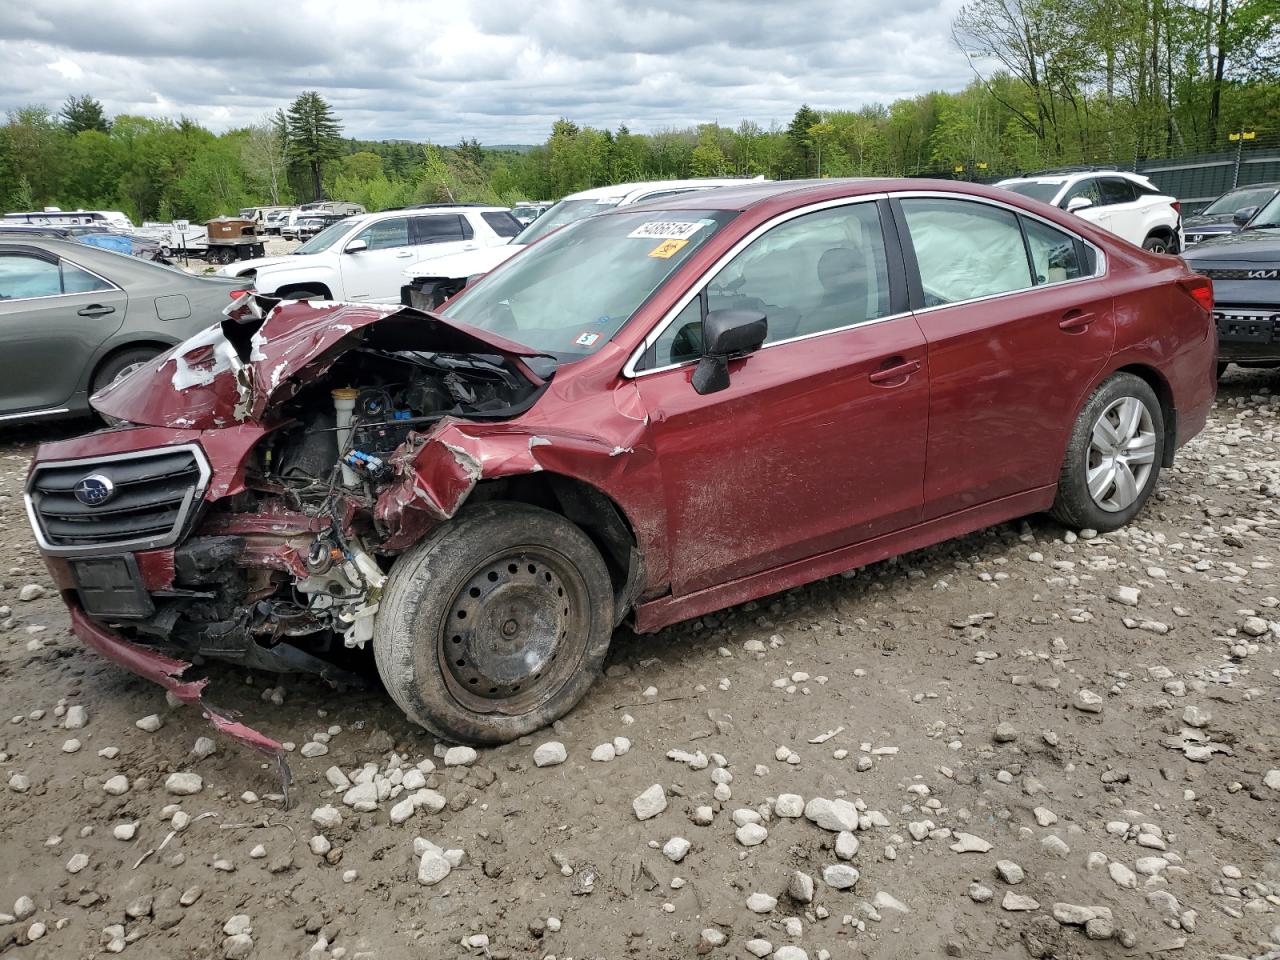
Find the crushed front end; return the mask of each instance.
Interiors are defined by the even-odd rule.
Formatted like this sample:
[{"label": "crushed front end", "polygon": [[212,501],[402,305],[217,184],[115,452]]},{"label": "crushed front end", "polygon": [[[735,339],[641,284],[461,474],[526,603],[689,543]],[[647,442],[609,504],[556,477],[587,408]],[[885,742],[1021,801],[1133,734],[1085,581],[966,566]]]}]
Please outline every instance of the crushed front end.
[{"label": "crushed front end", "polygon": [[529,361],[420,313],[355,305],[285,303],[245,296],[220,326],[206,331],[94,398],[96,408],[123,423],[95,434],[41,445],[29,473],[25,502],[38,545],[71,613],[73,631],[85,644],[202,708],[218,728],[279,759],[281,746],[200,701],[205,680],[191,677],[192,664],[215,658],[258,670],[313,673],[337,685],[362,685],[361,652],[370,640],[390,559],[455,512],[482,475],[477,458],[462,449],[465,426],[508,420],[530,407],[547,384]]}]

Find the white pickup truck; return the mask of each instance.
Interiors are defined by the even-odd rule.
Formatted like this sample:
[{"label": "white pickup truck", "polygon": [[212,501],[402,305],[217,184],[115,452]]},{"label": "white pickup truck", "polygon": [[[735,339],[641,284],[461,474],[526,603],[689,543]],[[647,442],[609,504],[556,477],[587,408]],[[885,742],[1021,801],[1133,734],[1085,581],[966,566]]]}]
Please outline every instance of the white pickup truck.
[{"label": "white pickup truck", "polygon": [[347,218],[331,225],[290,254],[236,262],[216,271],[221,276],[251,280],[257,292],[297,299],[316,299],[390,303],[401,302],[404,266],[426,256],[427,251],[447,255],[498,247],[520,232],[520,225],[507,208],[494,206],[440,204],[391,210]]},{"label": "white pickup truck", "polygon": [[[564,225],[617,207],[646,202],[678,194],[752,182],[745,178],[702,178],[622,184],[590,189],[565,197],[522,229],[508,244],[443,256],[433,251],[403,271],[405,285],[401,303],[423,309],[434,309],[465,287],[470,280],[490,271],[535,241]],[[755,177],[753,181],[762,182],[764,177]]]}]

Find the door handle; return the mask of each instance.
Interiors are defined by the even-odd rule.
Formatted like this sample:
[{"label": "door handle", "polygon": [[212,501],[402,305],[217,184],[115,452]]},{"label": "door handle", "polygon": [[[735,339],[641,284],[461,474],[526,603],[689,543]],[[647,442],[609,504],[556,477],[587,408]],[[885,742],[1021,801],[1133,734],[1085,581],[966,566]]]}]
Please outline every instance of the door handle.
[{"label": "door handle", "polygon": [[1067,312],[1059,322],[1060,329],[1067,332],[1082,331],[1090,326],[1096,319],[1094,314],[1077,310],[1072,310]]},{"label": "door handle", "polygon": [[869,374],[869,381],[875,384],[886,384],[895,385],[892,381],[904,381],[912,374],[920,370],[921,366],[920,362],[915,360],[906,360],[901,357],[895,357],[886,361],[881,367]]},{"label": "door handle", "polygon": [[90,317],[95,317],[110,314],[115,311],[115,307],[99,304],[92,304],[77,311],[79,316]]},{"label": "door handle", "polygon": [[394,255],[398,258],[408,258],[413,256],[413,252],[405,250],[406,251],[399,251]]},{"label": "door handle", "polygon": [[473,243],[463,244],[462,250],[473,250],[478,249],[478,244]]}]

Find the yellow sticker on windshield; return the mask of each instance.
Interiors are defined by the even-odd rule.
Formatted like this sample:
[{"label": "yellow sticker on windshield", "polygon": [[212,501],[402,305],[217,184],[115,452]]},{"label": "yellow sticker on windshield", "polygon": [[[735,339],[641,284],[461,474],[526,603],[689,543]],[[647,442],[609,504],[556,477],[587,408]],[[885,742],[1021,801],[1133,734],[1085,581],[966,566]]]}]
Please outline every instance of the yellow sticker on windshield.
[{"label": "yellow sticker on windshield", "polygon": [[648,257],[666,259],[671,257],[681,250],[688,243],[688,239],[670,239],[663,242],[649,252]]}]

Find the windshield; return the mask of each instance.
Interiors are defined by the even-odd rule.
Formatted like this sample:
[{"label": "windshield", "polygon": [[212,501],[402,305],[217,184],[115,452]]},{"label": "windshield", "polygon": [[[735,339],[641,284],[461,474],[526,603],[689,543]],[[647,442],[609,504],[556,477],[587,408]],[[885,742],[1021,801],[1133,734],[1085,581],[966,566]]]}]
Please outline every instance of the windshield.
[{"label": "windshield", "polygon": [[546,212],[521,231],[511,242],[516,245],[528,245],[564,225],[611,210],[616,206],[619,200],[610,198],[602,201],[593,199],[563,200],[549,208]]},{"label": "windshield", "polygon": [[663,283],[701,246],[734,216],[734,212],[681,210],[669,212],[647,209],[584,220],[568,227],[508,262],[502,269],[461,294],[447,309],[447,316],[562,359],[572,360],[588,355],[604,345]]},{"label": "windshield", "polygon": [[1233,191],[1219,198],[1201,211],[1199,215],[1216,215],[1233,214],[1238,210],[1248,207],[1261,207],[1278,194],[1275,187],[1253,189]]},{"label": "windshield", "polygon": [[[321,252],[330,248],[351,229],[352,224],[342,221],[331,225],[293,251],[294,255],[303,255]],[[320,221],[311,219],[300,219],[297,226],[314,225]]]},{"label": "windshield", "polygon": [[1270,227],[1280,227],[1280,193],[1275,196],[1248,223],[1249,228]]},{"label": "windshield", "polygon": [[1021,181],[999,185],[1005,189],[1047,203],[1051,203],[1063,185],[1059,182],[1043,181]]}]

